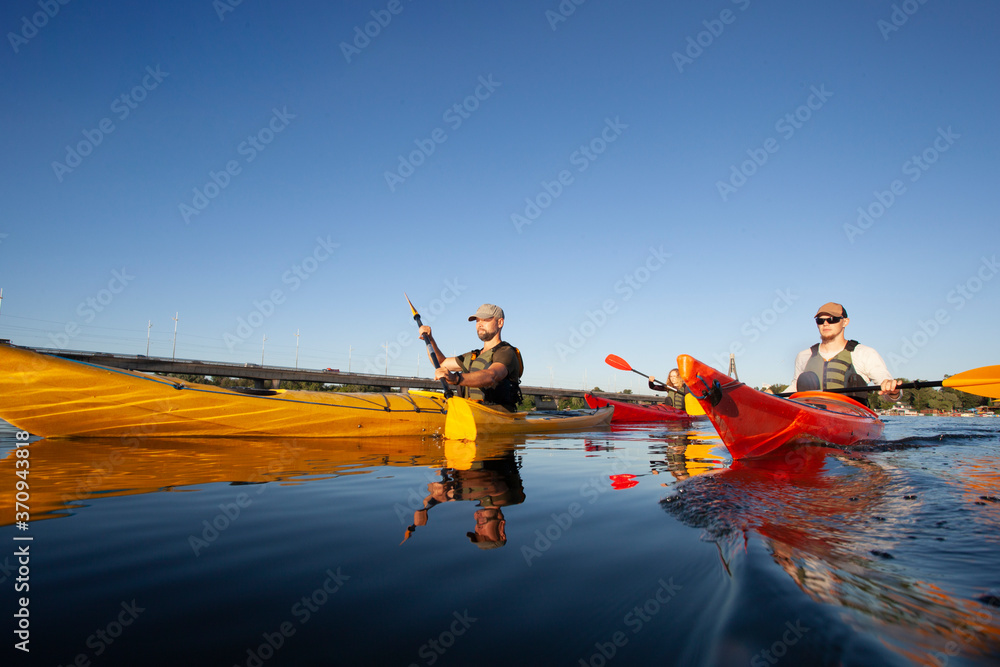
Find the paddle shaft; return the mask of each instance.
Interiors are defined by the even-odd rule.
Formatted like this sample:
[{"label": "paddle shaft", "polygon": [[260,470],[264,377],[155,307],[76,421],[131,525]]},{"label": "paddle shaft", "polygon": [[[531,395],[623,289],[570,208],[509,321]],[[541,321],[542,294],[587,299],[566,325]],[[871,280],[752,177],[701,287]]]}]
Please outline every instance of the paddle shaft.
[{"label": "paddle shaft", "polygon": [[[661,381],[656,383],[664,388],[661,390],[656,391],[671,391],[676,393],[680,393],[680,389],[675,389],[668,384],[663,384]],[[648,380],[649,376],[644,373],[641,373],[633,368],[630,368],[629,370],[640,375]]]},{"label": "paddle shaft", "polygon": [[[918,389],[944,386],[942,381],[913,381],[915,382],[900,383],[896,385],[896,389]],[[881,391],[881,385],[867,385],[869,386],[834,388],[822,390],[830,393],[850,393],[866,391]],[[781,397],[787,397],[792,395],[796,392],[785,392],[774,395]]]},{"label": "paddle shaft", "polygon": [[[425,341],[428,350],[429,356],[435,369],[440,367],[436,354],[429,336],[420,335]],[[443,377],[440,381],[444,390],[445,398],[450,398],[454,395],[450,386]],[[418,328],[423,326],[421,320],[420,316],[414,309],[414,315],[413,317],[418,326]]]},{"label": "paddle shaft", "polygon": [[[623,359],[615,355],[608,355],[604,362],[619,370],[635,372],[644,378],[651,379],[648,375],[634,369]],[[664,387],[664,390],[678,392],[679,390],[662,383],[657,383]]]}]

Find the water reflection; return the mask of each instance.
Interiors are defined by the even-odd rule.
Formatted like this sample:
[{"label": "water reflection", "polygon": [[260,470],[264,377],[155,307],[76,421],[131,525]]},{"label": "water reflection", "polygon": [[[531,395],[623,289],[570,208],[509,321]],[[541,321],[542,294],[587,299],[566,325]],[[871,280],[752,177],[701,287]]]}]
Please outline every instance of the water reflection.
[{"label": "water reflection", "polygon": [[414,511],[413,522],[407,529],[402,542],[409,539],[419,527],[427,525],[431,508],[443,503],[467,501],[475,503],[473,531],[465,533],[469,540],[479,548],[485,550],[504,546],[507,542],[505,517],[502,508],[524,502],[525,496],[519,470],[521,464],[514,454],[518,442],[505,439],[475,443],[445,441],[445,448],[448,465],[439,471],[440,480],[427,484],[427,496],[423,499],[422,506]]},{"label": "water reflection", "polygon": [[[247,484],[271,482],[294,484],[317,479],[370,473],[373,468],[388,466],[444,468],[456,492],[466,498],[477,494],[476,485],[486,483],[473,478],[496,465],[495,475],[509,474],[509,459],[524,439],[470,446],[428,437],[392,437],[350,440],[340,439],[217,439],[127,438],[43,439],[30,444],[31,516],[34,521],[65,516],[99,498],[176,490],[181,487],[216,483]],[[0,498],[0,509],[6,526],[14,518],[13,493]],[[17,458],[10,454],[0,460],[0,475],[13,479]],[[481,464],[497,456],[503,464]],[[520,480],[510,482],[511,488],[520,490]]]},{"label": "water reflection", "polygon": [[[950,558],[928,564],[943,537],[934,534],[959,516],[972,524],[962,527],[961,535],[997,532],[996,518],[986,513],[972,515],[960,507],[945,509],[946,520],[940,507],[927,504],[925,490],[915,488],[909,477],[843,450],[804,446],[768,460],[734,461],[729,467],[688,479],[661,501],[662,508],[686,524],[704,529],[706,539],[717,542],[726,572],[746,553],[748,537],[760,535],[773,560],[812,600],[845,610],[844,619],[860,630],[870,631],[874,620],[886,646],[919,663],[934,663],[936,655],[993,656],[1000,654],[1000,619],[996,609],[970,593],[983,583],[977,579],[975,555],[965,558],[969,571],[958,577],[952,570],[964,561],[955,554],[977,554],[977,547],[958,543],[960,536],[951,536]],[[683,476],[680,462],[671,462],[671,472]]]}]

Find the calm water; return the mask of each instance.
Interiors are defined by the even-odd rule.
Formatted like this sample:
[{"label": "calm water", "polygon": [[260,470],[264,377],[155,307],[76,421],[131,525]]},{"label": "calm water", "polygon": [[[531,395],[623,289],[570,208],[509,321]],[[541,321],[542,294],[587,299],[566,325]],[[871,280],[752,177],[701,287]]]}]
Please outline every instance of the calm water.
[{"label": "calm water", "polygon": [[[631,428],[453,446],[433,440],[285,441],[37,441],[29,447],[32,522],[26,532],[12,526],[15,480],[14,429],[0,428],[2,567],[6,656],[30,665],[553,665],[669,664],[738,665],[997,665],[1000,655],[1000,419],[889,418],[883,443],[857,454],[807,447],[766,463],[731,465],[710,426]],[[30,656],[12,649],[16,546],[30,544]]]}]

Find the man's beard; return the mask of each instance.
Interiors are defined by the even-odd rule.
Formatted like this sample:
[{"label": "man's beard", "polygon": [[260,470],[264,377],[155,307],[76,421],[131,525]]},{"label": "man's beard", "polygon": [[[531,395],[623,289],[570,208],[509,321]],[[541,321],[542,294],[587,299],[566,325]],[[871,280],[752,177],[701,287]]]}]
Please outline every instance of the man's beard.
[{"label": "man's beard", "polygon": [[824,342],[829,342],[833,341],[837,339],[839,335],[839,332],[832,334],[825,336],[821,334],[821,341]]},{"label": "man's beard", "polygon": [[499,331],[488,331],[482,330],[476,332],[480,340],[484,342],[488,342],[494,338],[495,338]]}]

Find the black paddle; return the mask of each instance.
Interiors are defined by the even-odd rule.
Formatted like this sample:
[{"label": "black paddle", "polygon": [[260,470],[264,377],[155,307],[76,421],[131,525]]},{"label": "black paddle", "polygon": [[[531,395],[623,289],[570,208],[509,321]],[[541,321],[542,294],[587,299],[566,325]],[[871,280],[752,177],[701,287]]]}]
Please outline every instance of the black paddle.
[{"label": "black paddle", "polygon": [[[986,366],[965,371],[942,380],[934,381],[916,381],[897,384],[896,389],[918,389],[936,387],[951,387],[967,393],[993,398],[1000,398],[1000,366]],[[833,393],[848,393],[866,391],[881,391],[881,385],[867,385],[869,386],[837,388],[824,390]],[[786,392],[775,395],[783,397],[791,396],[793,392]]]},{"label": "black paddle", "polygon": [[[421,334],[421,338],[425,340],[431,361],[436,370],[441,366],[438,361],[429,337]],[[421,317],[404,291],[404,296],[410,306],[414,319],[419,327],[423,326],[421,321]],[[444,395],[446,399],[450,398],[454,395],[452,389],[443,377],[441,381],[444,391]]]}]

